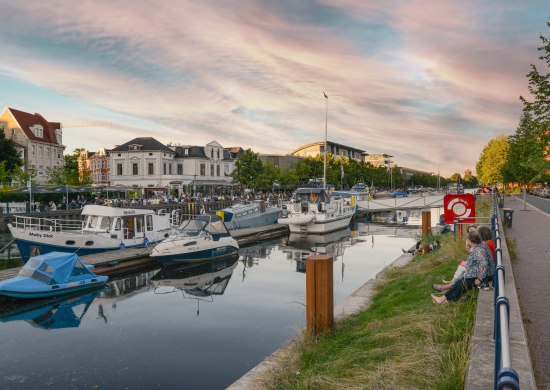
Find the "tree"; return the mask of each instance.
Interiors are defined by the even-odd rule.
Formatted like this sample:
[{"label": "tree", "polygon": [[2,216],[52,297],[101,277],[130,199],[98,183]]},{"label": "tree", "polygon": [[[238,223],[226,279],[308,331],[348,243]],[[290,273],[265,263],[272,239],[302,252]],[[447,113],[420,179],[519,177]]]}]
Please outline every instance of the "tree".
[{"label": "tree", "polygon": [[65,168],[61,166],[56,166],[51,168],[47,168],[46,173],[48,184],[57,185],[63,185],[67,184],[67,176]]},{"label": "tree", "polygon": [[2,162],[6,162],[4,168],[7,172],[13,172],[15,168],[21,166],[22,162],[21,157],[15,146],[15,142],[11,139],[5,137],[4,129],[0,127],[0,156],[2,156]]},{"label": "tree", "polygon": [[246,149],[235,163],[235,168],[231,174],[233,182],[240,185],[241,189],[248,188],[253,189],[258,181],[258,179],[261,174],[263,166],[258,154],[253,152],[251,149]]},{"label": "tree", "polygon": [[490,140],[484,148],[476,165],[476,168],[479,180],[484,184],[492,185],[503,182],[503,166],[505,165],[510,145],[508,139],[505,135],[501,135],[491,140]]},{"label": "tree", "polygon": [[457,183],[462,180],[460,173],[454,173],[448,180],[453,183]]},{"label": "tree", "polygon": [[36,171],[33,169],[23,170],[22,166],[18,166],[13,170],[12,174],[13,180],[21,186],[26,186],[28,181],[31,181],[32,185],[35,185],[36,183],[34,179],[36,178]]}]

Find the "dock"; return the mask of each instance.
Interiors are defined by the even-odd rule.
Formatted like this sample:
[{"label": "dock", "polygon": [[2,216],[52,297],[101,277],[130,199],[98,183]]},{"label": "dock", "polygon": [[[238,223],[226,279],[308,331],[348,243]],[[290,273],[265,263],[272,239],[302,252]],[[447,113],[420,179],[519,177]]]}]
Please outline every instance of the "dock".
[{"label": "dock", "polygon": [[[157,264],[160,266],[155,260],[150,258],[151,247],[133,247],[87,255],[79,257],[85,264],[94,265],[94,273],[101,275],[110,275],[117,274]],[[254,228],[247,228],[230,231],[231,235],[235,238],[241,247],[257,243],[259,241],[280,237],[288,234],[288,226],[284,225],[275,224]],[[17,276],[21,267],[17,267],[4,270],[0,270],[0,280],[8,279]]]}]

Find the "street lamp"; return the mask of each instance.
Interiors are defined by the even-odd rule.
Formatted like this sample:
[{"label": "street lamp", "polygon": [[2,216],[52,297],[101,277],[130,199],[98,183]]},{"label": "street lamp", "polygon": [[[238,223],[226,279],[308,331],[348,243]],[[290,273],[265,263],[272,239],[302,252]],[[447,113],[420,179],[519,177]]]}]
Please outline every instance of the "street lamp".
[{"label": "street lamp", "polygon": [[388,167],[390,174],[390,190],[393,190],[393,171],[391,165],[391,158],[395,156],[392,155],[384,154],[383,156],[388,159]]}]

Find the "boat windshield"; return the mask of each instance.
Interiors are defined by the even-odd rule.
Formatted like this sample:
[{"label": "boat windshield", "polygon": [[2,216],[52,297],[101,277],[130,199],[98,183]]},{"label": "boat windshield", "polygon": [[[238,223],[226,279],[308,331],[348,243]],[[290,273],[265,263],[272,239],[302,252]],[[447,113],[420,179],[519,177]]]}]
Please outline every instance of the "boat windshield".
[{"label": "boat windshield", "polygon": [[53,279],[55,268],[48,264],[47,262],[31,258],[19,272],[19,276],[31,278],[46,284],[54,284],[56,283]]},{"label": "boat windshield", "polygon": [[191,219],[193,220],[184,221],[180,227],[177,230],[178,235],[183,235],[192,237],[194,236],[198,236],[202,230],[204,230],[207,224],[205,221],[195,220],[197,219]]}]

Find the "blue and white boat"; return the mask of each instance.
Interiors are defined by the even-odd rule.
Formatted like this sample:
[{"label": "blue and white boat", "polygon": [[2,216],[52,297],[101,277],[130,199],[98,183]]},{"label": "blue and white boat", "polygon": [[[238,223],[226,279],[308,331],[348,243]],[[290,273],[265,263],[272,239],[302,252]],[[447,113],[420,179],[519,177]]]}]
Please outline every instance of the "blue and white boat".
[{"label": "blue and white boat", "polygon": [[232,206],[216,212],[216,214],[222,218],[226,227],[230,230],[245,228],[265,226],[272,224],[276,224],[278,219],[281,215],[282,211],[282,207],[271,207],[267,205],[265,201],[253,201],[249,203],[238,203]]},{"label": "blue and white boat", "polygon": [[33,257],[21,268],[18,276],[0,282],[0,295],[8,297],[27,299],[45,298],[74,293],[80,291],[92,289],[104,286],[108,279],[108,276],[100,276],[96,275],[92,272],[93,266],[85,265],[75,253],[52,252],[47,254]]},{"label": "blue and white boat", "polygon": [[151,254],[152,258],[162,263],[171,264],[202,261],[222,258],[232,256],[238,253],[239,246],[236,240],[231,236],[220,216],[204,214],[195,217],[194,219],[185,220],[179,228],[173,230],[171,234],[164,240],[153,247]]},{"label": "blue and white boat", "polygon": [[11,233],[15,240],[21,254],[23,261],[27,261],[30,257],[54,251],[72,253],[76,252],[80,255],[85,255],[128,247],[138,246],[159,241],[167,237],[173,225],[178,223],[179,215],[166,213],[162,210],[155,214],[154,210],[126,208],[118,208],[95,205],[87,205],[83,208],[82,215],[83,220],[68,220],[44,218],[27,216],[15,216],[13,223],[8,224]]}]

